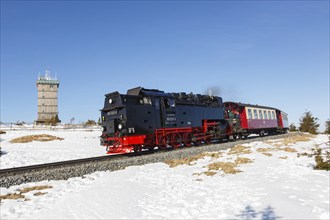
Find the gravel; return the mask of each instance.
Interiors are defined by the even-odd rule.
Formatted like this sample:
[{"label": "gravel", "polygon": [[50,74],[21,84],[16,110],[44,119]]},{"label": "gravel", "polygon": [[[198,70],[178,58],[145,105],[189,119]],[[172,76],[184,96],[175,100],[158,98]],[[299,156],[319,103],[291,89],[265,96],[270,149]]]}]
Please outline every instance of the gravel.
[{"label": "gravel", "polygon": [[272,139],[277,139],[293,135],[289,133],[289,134],[251,138],[247,140],[232,141],[228,142],[214,144],[206,146],[192,147],[188,147],[178,150],[160,151],[149,154],[145,154],[136,156],[121,156],[109,157],[109,159],[100,161],[92,161],[81,163],[58,166],[52,166],[45,168],[32,169],[19,172],[20,173],[6,173],[0,177],[0,187],[8,187],[29,182],[36,182],[46,180],[65,180],[74,177],[81,177],[87,174],[90,174],[97,171],[112,171],[124,169],[129,166],[137,166],[151,163],[164,162],[167,160],[184,158],[196,155],[204,152],[217,151],[223,150],[235,146],[235,145],[247,143],[255,141],[260,141]]}]

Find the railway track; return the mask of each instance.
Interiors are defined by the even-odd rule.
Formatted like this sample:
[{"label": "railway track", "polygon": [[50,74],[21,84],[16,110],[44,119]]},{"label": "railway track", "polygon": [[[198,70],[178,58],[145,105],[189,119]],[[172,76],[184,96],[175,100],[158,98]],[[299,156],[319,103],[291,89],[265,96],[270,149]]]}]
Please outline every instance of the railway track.
[{"label": "railway track", "polygon": [[[85,163],[93,161],[98,161],[107,160],[112,156],[107,155],[107,156],[94,157],[88,158],[78,159],[66,161],[62,161],[49,163],[33,165],[26,166],[20,167],[8,168],[4,169],[0,169],[0,175],[13,174],[17,174],[23,172],[28,172],[32,170],[36,170],[40,169],[51,168],[61,167],[63,166],[76,164]],[[116,155],[119,156],[121,155]]]},{"label": "railway track", "polygon": [[156,151],[143,153],[139,155],[132,154],[105,156],[80,159],[43,164],[12,168],[4,169],[0,169],[0,187],[8,187],[30,182],[37,182],[47,180],[65,180],[74,177],[79,177],[98,171],[113,171],[123,169],[129,166],[136,166],[150,163],[163,162],[167,160],[184,158],[190,156],[196,155],[203,152],[223,150],[234,146],[238,144],[248,143],[250,142],[281,138],[293,135],[291,134],[283,134],[274,136],[254,137],[246,140],[232,141],[212,144],[210,145],[198,147],[188,147],[177,150],[165,151]]}]

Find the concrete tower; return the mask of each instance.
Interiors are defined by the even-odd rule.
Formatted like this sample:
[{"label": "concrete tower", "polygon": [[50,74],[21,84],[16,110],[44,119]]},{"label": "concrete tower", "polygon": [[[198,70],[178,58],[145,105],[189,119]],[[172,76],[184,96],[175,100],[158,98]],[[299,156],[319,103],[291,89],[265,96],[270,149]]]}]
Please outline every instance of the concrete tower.
[{"label": "concrete tower", "polygon": [[38,124],[45,124],[61,122],[58,120],[58,94],[59,82],[56,77],[54,78],[50,77],[50,73],[47,69],[45,72],[45,76],[40,76],[40,74],[39,74],[37,82],[38,100],[38,118],[36,122]]}]

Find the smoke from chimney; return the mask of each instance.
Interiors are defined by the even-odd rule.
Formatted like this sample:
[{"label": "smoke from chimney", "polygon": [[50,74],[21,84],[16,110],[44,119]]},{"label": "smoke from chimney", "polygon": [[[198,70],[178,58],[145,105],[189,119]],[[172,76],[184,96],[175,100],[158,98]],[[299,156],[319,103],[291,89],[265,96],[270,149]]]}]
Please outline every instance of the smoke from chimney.
[{"label": "smoke from chimney", "polygon": [[220,87],[213,86],[208,88],[207,89],[204,93],[204,95],[215,96],[219,96],[221,95],[221,91]]}]

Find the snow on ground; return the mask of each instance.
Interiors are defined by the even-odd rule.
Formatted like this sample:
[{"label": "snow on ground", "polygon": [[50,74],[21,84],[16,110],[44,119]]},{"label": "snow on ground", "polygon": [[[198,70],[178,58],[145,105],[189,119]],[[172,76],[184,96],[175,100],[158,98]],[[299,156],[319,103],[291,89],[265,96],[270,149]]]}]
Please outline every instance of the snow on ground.
[{"label": "snow on ground", "polygon": [[[5,154],[1,156],[0,169],[8,168],[53,162],[90,157],[106,155],[105,147],[100,146],[100,141],[99,137],[102,132],[98,129],[86,129],[50,130],[19,129],[15,130],[5,130],[6,134],[1,134],[1,151]],[[40,142],[36,141],[25,143],[9,143],[12,139],[28,135],[36,135],[39,134],[47,134],[62,138],[65,140],[59,140],[47,142]]]},{"label": "snow on ground", "polygon": [[[199,160],[193,165],[183,165],[171,168],[166,163],[157,163],[140,166],[129,167],[124,170],[109,172],[98,172],[79,178],[72,178],[66,181],[46,181],[15,186],[8,188],[1,188],[1,195],[17,192],[16,190],[34,186],[52,186],[53,188],[28,192],[24,194],[25,198],[13,200],[6,199],[1,201],[1,219],[145,219],[245,219],[329,219],[329,183],[330,177],[328,171],[313,170],[314,158],[302,157],[297,157],[297,152],[275,151],[270,151],[271,157],[257,151],[258,148],[273,147],[270,143],[256,141],[246,145],[253,153],[238,155],[253,160],[253,163],[243,164],[236,168],[244,172],[229,174],[219,171],[213,176],[197,175],[207,170],[206,166],[215,161],[234,161],[238,156],[233,154],[229,154],[229,150],[223,151],[222,157],[217,159],[208,157]],[[308,152],[316,144],[324,143],[329,141],[329,137],[325,135],[319,135],[310,142],[300,142],[290,146],[299,152]],[[31,149],[39,147],[39,143],[32,143]],[[47,192],[47,194],[36,196],[38,192]],[[94,135],[82,133],[91,139]],[[319,147],[328,147],[325,143]],[[82,144],[77,140],[75,144]]]}]

